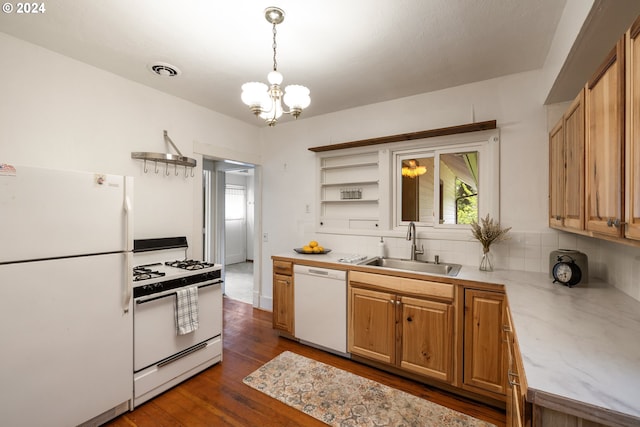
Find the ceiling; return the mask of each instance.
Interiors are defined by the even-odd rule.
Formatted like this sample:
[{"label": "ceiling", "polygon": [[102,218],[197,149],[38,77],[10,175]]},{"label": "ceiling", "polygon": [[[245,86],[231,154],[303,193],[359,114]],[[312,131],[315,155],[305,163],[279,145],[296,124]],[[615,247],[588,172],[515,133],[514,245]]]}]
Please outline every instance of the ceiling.
[{"label": "ceiling", "polygon": [[[264,18],[264,8],[275,5],[285,10],[286,18],[278,28],[277,68],[284,76],[284,84],[303,84],[311,90],[311,104],[302,114],[301,119],[354,107],[417,94],[539,68],[543,66],[566,0],[380,0],[241,0],[227,1],[195,0],[169,1],[147,0],[57,0],[45,3],[46,13],[34,15],[0,14],[0,28],[3,32],[124,77],[257,126],[263,126],[240,100],[240,86],[247,81],[266,81],[266,75],[272,68],[272,27]],[[147,66],[157,62],[170,63],[182,72],[177,77],[162,77],[151,73]]]}]

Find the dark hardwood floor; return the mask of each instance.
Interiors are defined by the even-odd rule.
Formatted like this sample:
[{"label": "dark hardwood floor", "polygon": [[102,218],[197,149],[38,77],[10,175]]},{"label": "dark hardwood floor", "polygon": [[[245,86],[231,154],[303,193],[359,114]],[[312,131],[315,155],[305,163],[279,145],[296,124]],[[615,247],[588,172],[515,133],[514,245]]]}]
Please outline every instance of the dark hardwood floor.
[{"label": "dark hardwood floor", "polygon": [[243,378],[282,352],[288,350],[376,381],[492,423],[499,427],[505,427],[505,415],[502,411],[467,400],[422,384],[393,375],[344,358],[315,349],[278,336],[271,326],[271,313],[253,308],[248,304],[224,298],[224,350],[222,362],[206,370],[107,424],[112,427],[207,426],[322,426],[326,425],[311,417],[243,384]]}]

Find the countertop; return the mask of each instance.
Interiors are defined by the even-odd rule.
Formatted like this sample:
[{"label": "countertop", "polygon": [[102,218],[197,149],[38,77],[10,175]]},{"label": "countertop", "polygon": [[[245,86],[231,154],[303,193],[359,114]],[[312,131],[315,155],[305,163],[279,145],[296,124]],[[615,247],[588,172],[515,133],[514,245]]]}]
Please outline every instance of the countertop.
[{"label": "countertop", "polygon": [[[480,282],[504,285],[523,361],[523,365],[528,386],[527,399],[544,407],[552,400],[564,407],[587,413],[600,412],[629,425],[640,425],[640,303],[617,289],[598,279],[591,279],[572,288],[554,284],[548,274],[506,270],[482,272],[475,267],[463,266],[456,277],[428,275],[451,283]],[[327,267],[348,269],[354,266],[337,261],[348,254],[334,253],[323,255],[303,255],[293,252],[277,255],[276,258],[287,258],[300,263],[331,263]],[[380,272],[379,268],[372,267],[371,271]]]}]

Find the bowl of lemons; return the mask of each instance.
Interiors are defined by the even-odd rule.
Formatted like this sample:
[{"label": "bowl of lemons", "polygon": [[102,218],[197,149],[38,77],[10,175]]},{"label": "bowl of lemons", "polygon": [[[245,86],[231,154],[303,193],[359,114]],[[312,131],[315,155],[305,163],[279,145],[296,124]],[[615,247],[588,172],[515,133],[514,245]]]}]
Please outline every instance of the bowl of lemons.
[{"label": "bowl of lemons", "polygon": [[305,245],[300,248],[294,248],[294,251],[301,254],[324,254],[329,253],[332,249],[327,249],[322,246],[316,241],[312,240]]}]

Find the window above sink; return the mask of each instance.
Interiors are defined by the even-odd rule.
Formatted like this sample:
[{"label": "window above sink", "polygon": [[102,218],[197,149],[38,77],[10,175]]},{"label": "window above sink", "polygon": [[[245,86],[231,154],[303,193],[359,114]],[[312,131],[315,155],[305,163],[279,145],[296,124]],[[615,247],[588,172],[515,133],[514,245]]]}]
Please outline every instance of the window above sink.
[{"label": "window above sink", "polygon": [[471,222],[488,213],[496,219],[499,215],[499,138],[496,131],[481,135],[471,134],[459,135],[412,142],[410,147],[403,147],[392,151],[392,192],[391,197],[393,213],[392,220],[393,228],[406,227],[409,222],[414,222],[417,226],[439,228],[467,228]]}]

